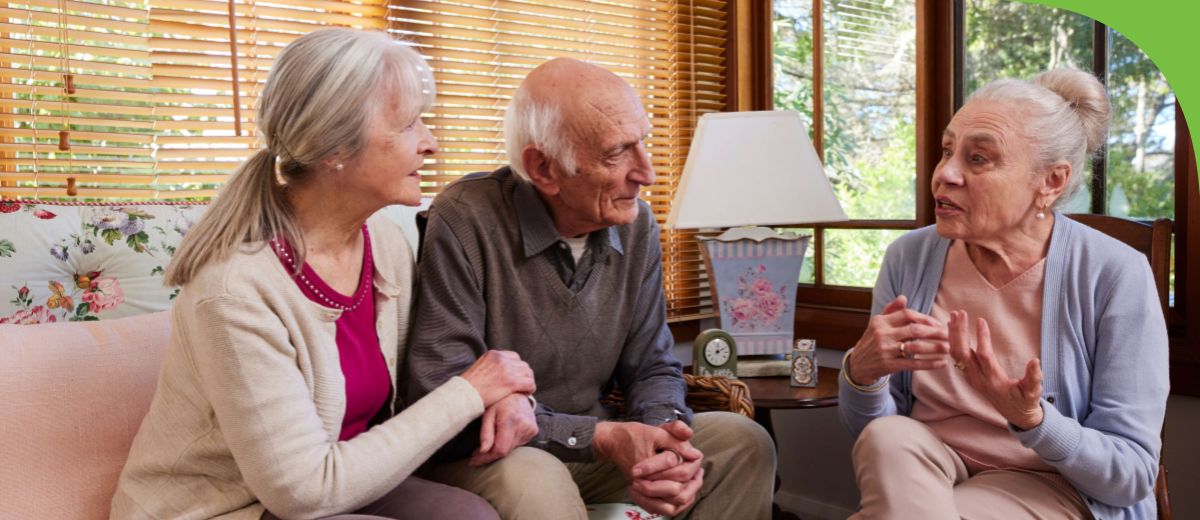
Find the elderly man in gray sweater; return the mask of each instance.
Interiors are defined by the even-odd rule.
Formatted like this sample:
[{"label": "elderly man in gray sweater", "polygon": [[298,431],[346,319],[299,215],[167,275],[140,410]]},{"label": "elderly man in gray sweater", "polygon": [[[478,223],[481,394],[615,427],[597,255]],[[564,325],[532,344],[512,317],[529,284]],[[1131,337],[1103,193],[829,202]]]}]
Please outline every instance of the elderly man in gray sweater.
[{"label": "elderly man in gray sweater", "polygon": [[[443,451],[444,463],[428,468],[428,477],[473,491],[488,499],[505,518],[586,518],[586,503],[631,501],[654,513],[691,518],[769,518],[775,467],[774,443],[756,423],[732,413],[690,413],[680,364],[671,354],[673,341],[665,320],[659,229],[647,204],[638,199],[639,191],[656,178],[644,142],[652,127],[634,89],[614,74],[591,64],[560,58],[539,66],[520,84],[505,118],[505,134],[511,166],[463,178],[438,196],[430,210],[422,248],[414,333],[407,358],[409,399],[418,398],[465,369],[488,349],[514,350],[534,368],[537,384],[536,400],[516,395],[489,408],[482,419]],[[626,417],[614,417],[599,400],[615,387],[626,395]]]}]

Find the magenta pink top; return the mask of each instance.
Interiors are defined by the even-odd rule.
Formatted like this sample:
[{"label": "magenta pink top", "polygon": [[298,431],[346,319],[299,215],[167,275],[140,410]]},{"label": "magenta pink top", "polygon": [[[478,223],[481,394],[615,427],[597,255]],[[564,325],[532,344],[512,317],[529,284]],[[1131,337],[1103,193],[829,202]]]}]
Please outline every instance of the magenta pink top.
[{"label": "magenta pink top", "polygon": [[[360,280],[354,295],[342,295],[332,288],[305,262],[300,274],[292,278],[310,300],[321,305],[344,311],[336,321],[336,340],[342,372],[345,380],[346,408],[339,439],[348,440],[369,429],[371,420],[385,404],[392,390],[390,376],[379,343],[375,322],[374,268],[369,235],[365,224],[362,228],[364,241],[363,260]],[[289,244],[285,244],[288,257],[280,257],[286,269],[292,269],[290,260],[293,250]]]}]

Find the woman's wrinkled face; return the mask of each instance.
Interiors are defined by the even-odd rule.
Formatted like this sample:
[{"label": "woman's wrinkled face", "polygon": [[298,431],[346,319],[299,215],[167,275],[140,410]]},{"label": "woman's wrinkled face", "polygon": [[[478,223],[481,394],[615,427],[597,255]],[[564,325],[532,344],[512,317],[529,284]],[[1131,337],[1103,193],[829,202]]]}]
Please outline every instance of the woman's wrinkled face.
[{"label": "woman's wrinkled face", "polygon": [[421,193],[418,169],[422,167],[426,156],[438,152],[438,142],[420,118],[408,119],[399,105],[400,101],[392,97],[392,102],[382,103],[369,120],[365,134],[363,147],[357,156],[345,165],[347,174],[343,186],[347,189],[357,189],[366,194],[381,198],[382,205],[399,204],[414,206],[420,203]]},{"label": "woman's wrinkled face", "polygon": [[1038,210],[1036,206],[1037,186],[1035,181],[1032,142],[1022,133],[1023,115],[1011,105],[993,101],[977,100],[970,102],[958,111],[944,132],[942,140],[942,156],[934,171],[932,181],[937,231],[943,237],[974,242],[996,239],[1028,222]]}]

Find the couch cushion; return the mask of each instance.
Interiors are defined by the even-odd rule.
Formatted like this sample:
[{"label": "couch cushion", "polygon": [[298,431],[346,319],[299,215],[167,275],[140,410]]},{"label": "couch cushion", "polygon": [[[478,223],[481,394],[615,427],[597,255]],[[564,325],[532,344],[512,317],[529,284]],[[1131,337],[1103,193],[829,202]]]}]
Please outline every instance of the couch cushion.
[{"label": "couch cushion", "polygon": [[118,318],[168,309],[176,290],[162,286],[163,272],[184,234],[207,206],[175,204],[78,204],[0,200],[0,323],[29,324]]},{"label": "couch cushion", "polygon": [[45,518],[106,519],[118,476],[155,389],[158,371],[170,332],[169,311],[120,319],[26,326],[0,324],[0,462],[0,518]]}]

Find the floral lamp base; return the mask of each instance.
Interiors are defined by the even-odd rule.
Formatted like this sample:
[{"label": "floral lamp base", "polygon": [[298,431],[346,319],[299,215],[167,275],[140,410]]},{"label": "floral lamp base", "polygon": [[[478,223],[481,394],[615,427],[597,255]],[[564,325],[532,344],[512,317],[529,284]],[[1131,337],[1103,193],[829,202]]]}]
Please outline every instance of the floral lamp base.
[{"label": "floral lamp base", "polygon": [[800,236],[790,233],[781,235],[770,229],[758,227],[754,228],[735,228],[718,237],[700,239],[715,303],[720,313],[721,328],[732,334],[737,343],[739,356],[789,353],[792,347],[797,284],[809,236]]}]

